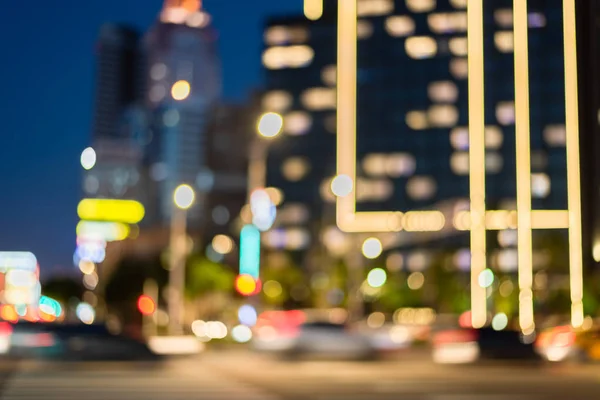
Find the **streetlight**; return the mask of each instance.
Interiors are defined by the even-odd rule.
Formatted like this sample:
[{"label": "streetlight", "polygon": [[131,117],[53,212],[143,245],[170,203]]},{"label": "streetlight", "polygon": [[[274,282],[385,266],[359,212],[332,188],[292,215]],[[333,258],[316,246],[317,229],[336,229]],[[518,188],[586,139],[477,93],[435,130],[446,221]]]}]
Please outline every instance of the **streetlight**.
[{"label": "streetlight", "polygon": [[279,114],[272,112],[267,112],[260,117],[257,123],[257,131],[258,135],[253,138],[250,148],[248,172],[248,185],[247,200],[250,204],[250,198],[253,191],[266,186],[266,173],[267,175],[266,165],[268,153],[269,141],[263,139],[272,139],[278,136],[281,132],[283,128],[283,117]]},{"label": "streetlight", "polygon": [[187,210],[194,204],[195,198],[195,193],[192,187],[183,183],[177,187],[173,194],[173,207],[171,219],[170,244],[169,299],[168,303],[169,319],[169,330],[171,335],[177,335],[182,333],[184,309],[185,267],[185,259],[187,251],[186,230],[187,232]]}]

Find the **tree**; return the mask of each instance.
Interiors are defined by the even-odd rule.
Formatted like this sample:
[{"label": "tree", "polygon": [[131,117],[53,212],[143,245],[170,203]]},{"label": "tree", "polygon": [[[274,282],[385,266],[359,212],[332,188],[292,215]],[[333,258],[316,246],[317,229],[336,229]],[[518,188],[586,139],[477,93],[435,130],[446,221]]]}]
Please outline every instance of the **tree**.
[{"label": "tree", "polygon": [[192,299],[207,294],[217,292],[232,292],[235,279],[235,274],[223,265],[212,261],[200,255],[194,255],[189,259],[187,268],[186,291],[187,297]]},{"label": "tree", "polygon": [[[292,258],[282,253],[275,257],[267,257],[261,275],[263,285],[267,285],[263,291],[262,295],[265,302],[271,305],[280,307],[290,302],[290,296],[296,286],[305,283],[305,276],[303,272],[294,262]],[[268,287],[274,287],[280,289],[269,291]]]}]

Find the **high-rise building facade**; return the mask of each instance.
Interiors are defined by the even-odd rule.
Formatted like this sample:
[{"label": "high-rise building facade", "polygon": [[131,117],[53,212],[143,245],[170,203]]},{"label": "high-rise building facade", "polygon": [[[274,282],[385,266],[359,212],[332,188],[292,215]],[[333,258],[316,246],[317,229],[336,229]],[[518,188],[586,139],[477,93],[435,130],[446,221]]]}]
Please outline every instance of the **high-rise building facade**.
[{"label": "high-rise building facade", "polygon": [[[456,214],[469,208],[469,165],[467,31],[467,0],[358,0],[357,207],[358,211],[407,211],[445,208],[446,226],[441,235],[401,234],[402,240],[398,245],[407,260],[415,252],[423,260],[421,249],[448,247],[456,249],[458,262],[468,268],[468,233],[452,225]],[[335,173],[337,16],[335,1],[325,1],[324,14],[318,21],[309,21],[304,18],[274,18],[268,21],[264,34],[265,44],[263,55],[267,90],[263,103],[264,110],[281,112],[285,119],[285,135],[273,144],[269,158],[269,185],[283,189],[287,204],[301,204],[313,223],[335,225],[334,215],[321,203],[335,201],[328,186]],[[532,209],[567,210],[565,103],[562,9],[562,1],[529,0],[528,5]],[[486,184],[487,209],[514,210],[516,194],[514,36],[512,0],[484,2],[484,21]],[[510,225],[492,238],[490,246],[492,264],[508,272],[517,269],[516,226]]]},{"label": "high-rise building facade", "polygon": [[[159,20],[145,37],[145,59],[147,67],[147,86],[145,104],[149,118],[149,133],[146,150],[151,186],[148,207],[159,221],[169,219],[172,209],[172,195],[175,188],[184,183],[194,185],[206,167],[207,159],[206,135],[213,122],[214,114],[219,101],[221,85],[220,65],[216,49],[216,35],[210,24],[210,16],[200,9],[199,1],[166,1]],[[190,210],[190,217],[193,221],[199,217],[199,206]]]}]

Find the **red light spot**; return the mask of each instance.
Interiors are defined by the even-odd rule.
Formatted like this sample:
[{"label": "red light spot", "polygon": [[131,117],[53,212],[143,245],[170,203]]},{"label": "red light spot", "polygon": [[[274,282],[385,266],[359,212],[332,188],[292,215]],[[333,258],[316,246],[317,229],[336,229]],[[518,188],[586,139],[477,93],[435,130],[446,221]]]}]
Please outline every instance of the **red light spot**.
[{"label": "red light spot", "polygon": [[142,315],[152,315],[156,310],[156,306],[154,300],[150,297],[146,295],[141,295],[143,296],[140,296],[137,303],[138,309]]}]

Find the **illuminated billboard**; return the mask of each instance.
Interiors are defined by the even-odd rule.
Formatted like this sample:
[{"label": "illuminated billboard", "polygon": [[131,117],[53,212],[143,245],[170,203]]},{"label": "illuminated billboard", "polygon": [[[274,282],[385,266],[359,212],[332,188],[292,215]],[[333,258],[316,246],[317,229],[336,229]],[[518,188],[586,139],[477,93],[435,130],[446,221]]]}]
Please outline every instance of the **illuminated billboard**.
[{"label": "illuminated billboard", "polygon": [[98,199],[83,199],[78,206],[78,215],[82,220],[95,221],[101,221],[118,222],[130,224],[137,224],[144,218],[145,212],[144,206],[139,202],[132,200]]}]

